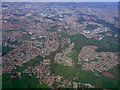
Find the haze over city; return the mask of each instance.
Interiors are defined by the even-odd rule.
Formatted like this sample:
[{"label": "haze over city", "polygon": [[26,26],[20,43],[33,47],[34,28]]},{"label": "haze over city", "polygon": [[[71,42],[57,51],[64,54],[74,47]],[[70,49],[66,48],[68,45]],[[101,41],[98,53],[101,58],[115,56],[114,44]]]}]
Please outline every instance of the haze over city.
[{"label": "haze over city", "polygon": [[102,0],[98,0],[98,2],[93,2],[97,0],[84,0],[80,0],[77,1],[73,0],[56,0],[44,0],[44,2],[40,2],[41,0],[3,0],[7,2],[2,2],[2,10],[0,11],[2,14],[0,17],[2,17],[2,29],[0,29],[0,35],[1,33],[0,40],[0,56],[1,54],[0,61],[2,58],[2,66],[0,63],[0,69],[3,68],[0,72],[0,76],[2,76],[2,86],[3,90],[9,88],[26,88],[30,89],[35,88],[48,88],[53,90],[71,88],[75,89],[78,88],[91,88],[101,88],[100,90],[109,88],[113,88],[115,90],[119,89],[118,82],[118,71],[119,63],[118,54],[120,51],[118,48],[118,39],[119,35],[118,30],[119,32],[118,25],[118,0]]},{"label": "haze over city", "polygon": [[119,0],[2,0],[2,2],[119,2]]}]

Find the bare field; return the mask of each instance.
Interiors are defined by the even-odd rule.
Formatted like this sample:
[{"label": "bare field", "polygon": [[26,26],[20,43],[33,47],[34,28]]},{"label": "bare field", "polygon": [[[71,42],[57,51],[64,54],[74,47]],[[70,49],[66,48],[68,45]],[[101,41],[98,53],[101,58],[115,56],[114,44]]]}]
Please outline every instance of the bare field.
[{"label": "bare field", "polygon": [[104,72],[102,73],[104,77],[115,79],[116,78],[115,75],[112,74],[107,72]]}]

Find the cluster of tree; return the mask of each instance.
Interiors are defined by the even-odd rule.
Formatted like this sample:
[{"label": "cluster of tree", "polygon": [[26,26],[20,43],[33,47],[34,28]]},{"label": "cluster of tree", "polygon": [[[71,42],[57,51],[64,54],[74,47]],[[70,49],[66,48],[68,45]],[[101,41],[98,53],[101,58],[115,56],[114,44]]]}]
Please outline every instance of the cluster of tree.
[{"label": "cluster of tree", "polygon": [[77,22],[81,24],[87,20],[83,17],[79,17],[77,20]]},{"label": "cluster of tree", "polygon": [[93,30],[99,27],[98,25],[87,24],[86,30]]},{"label": "cluster of tree", "polygon": [[26,14],[16,14],[16,13],[12,15],[20,17],[18,16],[24,16]]},{"label": "cluster of tree", "polygon": [[63,33],[62,36],[66,38],[71,38],[71,41],[75,43],[73,50],[77,52],[81,52],[80,51],[82,48],[83,47],[87,45],[93,45],[98,47],[100,48],[96,51],[101,52],[117,52],[118,50],[118,40],[114,37],[106,37],[102,40],[101,41],[97,40],[96,40],[93,38],[88,38],[83,35],[78,34],[74,35],[69,35],[65,33]]},{"label": "cluster of tree", "polygon": [[55,21],[56,21],[58,20],[52,17],[45,17],[43,18],[49,19]]},{"label": "cluster of tree", "polygon": [[101,24],[106,27],[110,28],[111,29],[113,34],[118,34],[118,28],[114,25],[116,24],[111,24],[111,23],[104,21],[106,20],[100,19],[95,19],[97,20],[93,22],[95,22]]},{"label": "cluster of tree", "polygon": [[2,56],[6,55],[7,53],[8,52],[14,49],[14,48],[9,47],[5,46],[2,46]]}]

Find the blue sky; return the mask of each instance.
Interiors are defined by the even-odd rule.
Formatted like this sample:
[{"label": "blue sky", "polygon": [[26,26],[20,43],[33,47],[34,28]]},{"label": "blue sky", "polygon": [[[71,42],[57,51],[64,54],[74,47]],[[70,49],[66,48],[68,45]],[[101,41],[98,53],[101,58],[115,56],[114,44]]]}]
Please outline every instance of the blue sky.
[{"label": "blue sky", "polygon": [[5,2],[3,1],[14,2],[119,2],[120,0],[0,0],[0,1]]}]

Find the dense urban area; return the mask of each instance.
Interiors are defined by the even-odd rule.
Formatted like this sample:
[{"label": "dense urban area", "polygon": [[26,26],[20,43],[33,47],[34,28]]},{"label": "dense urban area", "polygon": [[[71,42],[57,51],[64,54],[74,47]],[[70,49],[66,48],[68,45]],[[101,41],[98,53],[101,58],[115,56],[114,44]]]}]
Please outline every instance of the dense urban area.
[{"label": "dense urban area", "polygon": [[2,87],[5,88],[47,88],[51,89],[60,88],[118,88],[118,51],[118,3],[65,3],[61,2],[57,3],[48,3],[20,2],[2,2],[2,30],[0,30],[2,33],[2,49],[1,53],[2,57],[2,72],[0,72],[2,75]]}]

